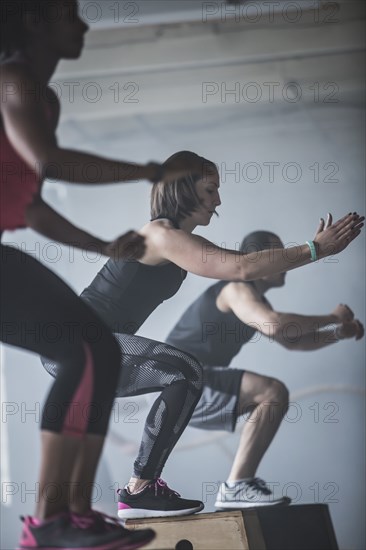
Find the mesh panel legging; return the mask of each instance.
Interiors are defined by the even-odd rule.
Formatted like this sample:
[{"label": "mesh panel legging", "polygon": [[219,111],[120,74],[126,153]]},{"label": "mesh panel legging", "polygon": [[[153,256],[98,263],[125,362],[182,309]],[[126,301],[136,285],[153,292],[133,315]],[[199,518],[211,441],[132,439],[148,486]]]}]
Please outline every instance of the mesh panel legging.
[{"label": "mesh panel legging", "polygon": [[[189,421],[192,414],[200,398],[202,390],[202,367],[194,357],[169,345],[134,335],[114,334],[122,353],[121,372],[117,390],[117,397],[127,397],[163,390],[154,403],[148,415],[145,425],[142,440],[137,459],[134,464],[134,474],[137,478],[148,479],[158,478],[169,455]],[[43,360],[46,370],[54,376],[57,372],[57,364]]]},{"label": "mesh panel legging", "polygon": [[110,330],[100,321],[96,315],[63,281],[34,258],[12,247],[1,245],[1,341],[11,345],[26,349],[51,358],[59,364],[57,376],[44,405],[41,424],[41,429],[72,436],[81,437],[88,433],[105,436],[107,430],[120,370],[120,350]]}]

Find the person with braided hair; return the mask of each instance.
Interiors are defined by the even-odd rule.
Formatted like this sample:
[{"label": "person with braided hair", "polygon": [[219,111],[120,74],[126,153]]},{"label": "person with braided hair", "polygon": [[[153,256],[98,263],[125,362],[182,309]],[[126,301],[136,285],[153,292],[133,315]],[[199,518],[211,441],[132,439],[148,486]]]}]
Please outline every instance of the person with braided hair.
[{"label": "person with braided hair", "polygon": [[[120,350],[109,329],[87,305],[58,277],[37,260],[13,247],[1,244],[1,342],[48,356],[59,363],[60,369],[45,403],[44,411],[53,403],[61,413],[52,421],[44,412],[41,427],[42,455],[38,504],[34,517],[25,517],[20,545],[22,549],[45,548],[133,549],[147,543],[155,535],[150,529],[142,532],[126,530],[117,522],[91,509],[91,492],[106,434],[119,374]],[[1,99],[0,128],[1,168],[0,191],[1,195],[0,232],[29,227],[51,239],[115,258],[140,258],[144,251],[144,237],[131,231],[109,243],[79,229],[52,209],[41,197],[43,180],[48,177],[70,183],[85,184],[85,192],[90,184],[114,183],[145,179],[153,182],[162,179],[168,180],[191,171],[195,167],[172,165],[165,172],[160,164],[153,162],[143,165],[108,159],[95,155],[62,147],[57,143],[56,133],[60,112],[59,100],[49,84],[52,75],[61,59],[77,59],[82,52],[84,39],[88,26],[79,18],[77,0],[4,0],[1,4]],[[43,335],[49,323],[64,328],[58,342],[52,343]],[[99,414],[97,421],[79,411],[89,409],[92,403],[97,403]],[[88,180],[88,165],[97,165],[100,176],[97,182]],[[98,338],[86,338],[83,328],[91,324],[97,329]],[[75,490],[69,495],[65,488],[71,484]],[[72,339],[67,331],[70,326],[74,327]]]}]

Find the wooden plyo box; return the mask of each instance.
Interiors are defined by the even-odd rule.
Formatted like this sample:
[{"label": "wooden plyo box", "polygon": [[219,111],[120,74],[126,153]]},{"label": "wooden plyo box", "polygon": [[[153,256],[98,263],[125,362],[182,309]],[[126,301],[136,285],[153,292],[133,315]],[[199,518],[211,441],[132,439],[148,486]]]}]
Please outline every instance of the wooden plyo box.
[{"label": "wooden plyo box", "polygon": [[149,527],[155,530],[157,536],[150,544],[146,546],[146,550],[338,550],[336,539],[329,513],[328,506],[320,504],[277,507],[266,507],[241,511],[232,511],[209,513],[202,513],[190,516],[166,518],[152,518],[137,520],[128,520],[125,526],[131,529],[136,529]]}]

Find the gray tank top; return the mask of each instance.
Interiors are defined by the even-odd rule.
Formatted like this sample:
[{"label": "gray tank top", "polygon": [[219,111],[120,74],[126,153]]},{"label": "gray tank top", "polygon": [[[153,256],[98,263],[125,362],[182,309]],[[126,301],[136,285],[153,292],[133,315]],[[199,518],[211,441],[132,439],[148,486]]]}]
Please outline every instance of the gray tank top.
[{"label": "gray tank top", "polygon": [[[240,350],[243,345],[249,341],[256,331],[254,327],[243,323],[233,312],[223,313],[216,306],[217,297],[228,281],[221,281],[211,286],[193,302],[185,312],[169,334],[166,340],[167,343],[193,355],[205,365],[214,366],[228,366],[234,357]],[[263,301],[268,303],[264,296]],[[253,284],[251,281],[245,284]]]}]

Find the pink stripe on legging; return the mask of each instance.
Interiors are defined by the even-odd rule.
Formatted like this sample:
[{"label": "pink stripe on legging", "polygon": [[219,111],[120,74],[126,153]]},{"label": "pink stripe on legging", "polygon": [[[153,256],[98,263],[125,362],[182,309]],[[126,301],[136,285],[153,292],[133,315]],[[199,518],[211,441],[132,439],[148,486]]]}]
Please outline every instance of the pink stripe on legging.
[{"label": "pink stripe on legging", "polygon": [[88,406],[90,405],[93,392],[94,383],[93,362],[93,357],[89,347],[87,344],[83,343],[85,352],[85,365],[84,372],[67,411],[65,417],[64,425],[61,434],[79,437],[83,437],[86,433],[89,420],[90,409]]}]

